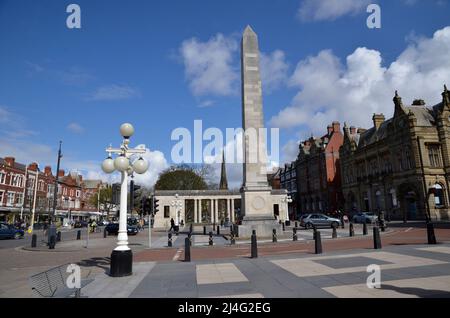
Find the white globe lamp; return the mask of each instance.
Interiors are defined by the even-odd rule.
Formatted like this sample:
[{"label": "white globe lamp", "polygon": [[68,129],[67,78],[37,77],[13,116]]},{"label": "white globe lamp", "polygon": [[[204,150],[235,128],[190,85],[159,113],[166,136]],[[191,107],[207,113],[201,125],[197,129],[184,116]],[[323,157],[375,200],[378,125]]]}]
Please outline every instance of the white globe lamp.
[{"label": "white globe lamp", "polygon": [[147,171],[148,167],[149,166],[147,161],[141,157],[133,163],[133,170],[138,174],[143,174]]},{"label": "white globe lamp", "polygon": [[120,132],[123,137],[127,139],[131,137],[134,133],[134,128],[131,124],[127,123],[123,123],[120,128]]},{"label": "white globe lamp", "polygon": [[121,172],[126,172],[129,167],[129,159],[124,156],[118,156],[114,161],[114,168]]},{"label": "white globe lamp", "polygon": [[109,174],[113,172],[114,172],[115,168],[114,161],[111,157],[109,157],[103,161],[102,165],[102,169],[105,173]]}]

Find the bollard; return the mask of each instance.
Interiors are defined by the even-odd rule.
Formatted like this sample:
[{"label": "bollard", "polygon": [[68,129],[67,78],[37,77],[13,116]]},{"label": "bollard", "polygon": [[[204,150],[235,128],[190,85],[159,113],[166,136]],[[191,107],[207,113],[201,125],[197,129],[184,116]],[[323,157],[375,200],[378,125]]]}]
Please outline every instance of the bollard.
[{"label": "bollard", "polygon": [[191,247],[192,245],[192,234],[190,233],[188,233],[188,238],[190,242]]},{"label": "bollard", "polygon": [[273,229],[272,240],[273,243],[276,243],[277,242],[277,238],[276,229]]},{"label": "bollard", "polygon": [[230,245],[235,245],[235,240],[234,231],[231,231],[230,240]]},{"label": "bollard", "polygon": [[382,248],[381,243],[380,232],[378,227],[374,226],[373,229],[373,235],[374,245],[374,249],[380,249]]},{"label": "bollard", "polygon": [[203,226],[203,235],[206,235],[206,226]]},{"label": "bollard", "polygon": [[209,246],[213,246],[213,233],[211,232],[209,232]]},{"label": "bollard", "polygon": [[299,227],[298,226],[298,222],[296,220],[295,224],[295,228]]},{"label": "bollard", "polygon": [[313,225],[313,238],[315,241],[316,237],[317,229],[315,225]]},{"label": "bollard", "polygon": [[285,224],[283,221],[282,226],[282,230],[284,233],[285,229]]},{"label": "bollard", "polygon": [[106,238],[107,236],[107,231],[105,226],[103,233],[103,237]]},{"label": "bollard", "polygon": [[350,223],[349,226],[349,236],[352,237],[354,236],[354,227],[353,223]]},{"label": "bollard", "polygon": [[49,245],[49,249],[54,249],[55,247],[56,242],[56,238],[53,234],[50,238]]},{"label": "bollard", "polygon": [[191,255],[190,251],[191,243],[190,239],[188,237],[186,238],[185,239],[185,256],[184,261],[186,262],[190,262],[191,260]]},{"label": "bollard", "polygon": [[333,239],[337,238],[337,230],[336,226],[333,226],[332,231],[332,237]]},{"label": "bollard", "polygon": [[172,234],[170,233],[168,233],[168,247],[172,247]]},{"label": "bollard", "polygon": [[80,240],[81,238],[81,230],[78,230],[77,233],[77,240]]},{"label": "bollard", "polygon": [[293,228],[293,241],[297,241],[298,240],[297,233],[297,228]]},{"label": "bollard", "polygon": [[192,222],[190,225],[189,232],[192,233],[193,231],[193,227]]},{"label": "bollard", "polygon": [[437,244],[436,235],[435,237],[434,227],[433,223],[429,222],[427,222],[427,230],[428,244]]},{"label": "bollard", "polygon": [[61,232],[59,231],[58,230],[56,238],[56,242],[61,242]]},{"label": "bollard", "polygon": [[220,226],[217,226],[217,235],[220,235]]},{"label": "bollard", "polygon": [[322,254],[322,249],[321,236],[320,231],[317,231],[315,234],[315,254]]},{"label": "bollard", "polygon": [[367,224],[365,221],[363,224],[363,235],[368,235],[368,231]]},{"label": "bollard", "polygon": [[251,238],[251,258],[256,258],[258,257],[257,248],[257,241],[256,232],[257,231],[253,230]]},{"label": "bollard", "polygon": [[32,235],[31,247],[34,248],[37,246],[37,235],[35,234]]},{"label": "bollard", "polygon": [[344,229],[345,229],[345,221],[343,216],[341,219],[341,228]]}]

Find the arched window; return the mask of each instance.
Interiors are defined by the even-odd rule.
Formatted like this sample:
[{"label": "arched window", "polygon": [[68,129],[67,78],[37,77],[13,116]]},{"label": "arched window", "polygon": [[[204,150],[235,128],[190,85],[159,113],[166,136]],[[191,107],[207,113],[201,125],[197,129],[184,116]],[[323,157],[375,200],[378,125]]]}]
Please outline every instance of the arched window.
[{"label": "arched window", "polygon": [[444,196],[444,192],[442,186],[438,183],[437,182],[434,186],[435,208],[441,208],[445,206]]},{"label": "arched window", "polygon": [[394,207],[394,208],[398,206],[398,202],[397,198],[396,191],[393,187],[389,192],[390,200],[392,207]]}]

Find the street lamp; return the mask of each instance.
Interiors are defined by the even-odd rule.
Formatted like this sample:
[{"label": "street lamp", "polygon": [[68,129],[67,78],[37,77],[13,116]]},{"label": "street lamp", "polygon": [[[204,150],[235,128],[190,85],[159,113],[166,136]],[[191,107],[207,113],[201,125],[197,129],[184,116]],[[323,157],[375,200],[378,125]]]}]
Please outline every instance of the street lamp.
[{"label": "street lamp", "polygon": [[288,205],[286,213],[287,213],[286,221],[287,220],[289,220],[289,203],[292,203],[293,201],[290,195],[286,195],[288,196],[284,196],[281,200],[283,204],[284,203]]},{"label": "street lamp", "polygon": [[182,203],[180,199],[179,198],[178,194],[175,194],[175,200],[172,201],[171,204],[172,207],[175,207],[176,217],[175,221],[176,231],[178,233],[179,226],[180,212],[180,211],[182,207]]},{"label": "street lamp", "polygon": [[[119,224],[119,228],[117,246],[113,251],[111,255],[111,262],[110,275],[113,277],[120,277],[132,275],[132,251],[128,246],[127,223],[127,191],[128,177],[135,173],[142,174],[146,172],[148,168],[148,162],[141,157],[132,163],[129,161],[133,155],[144,154],[146,151],[145,147],[140,149],[129,149],[130,138],[134,133],[134,129],[131,124],[127,123],[120,126],[120,132],[123,138],[120,148],[107,147],[106,152],[110,155],[102,162],[102,170],[108,174],[112,173],[116,170],[121,173],[120,211]],[[117,155],[116,159],[111,158],[113,153]]]}]

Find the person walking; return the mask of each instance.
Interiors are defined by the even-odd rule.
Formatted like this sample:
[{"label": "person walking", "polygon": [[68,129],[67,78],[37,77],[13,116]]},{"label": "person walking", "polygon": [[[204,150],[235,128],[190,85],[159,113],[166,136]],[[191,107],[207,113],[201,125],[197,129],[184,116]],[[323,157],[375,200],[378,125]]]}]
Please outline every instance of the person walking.
[{"label": "person walking", "polygon": [[92,229],[92,233],[95,233],[97,226],[97,224],[94,219],[91,224]]},{"label": "person walking", "polygon": [[171,218],[170,222],[171,224],[171,226],[169,230],[170,232],[172,229],[175,230],[175,222],[173,218]]}]

